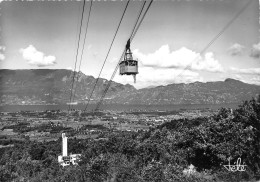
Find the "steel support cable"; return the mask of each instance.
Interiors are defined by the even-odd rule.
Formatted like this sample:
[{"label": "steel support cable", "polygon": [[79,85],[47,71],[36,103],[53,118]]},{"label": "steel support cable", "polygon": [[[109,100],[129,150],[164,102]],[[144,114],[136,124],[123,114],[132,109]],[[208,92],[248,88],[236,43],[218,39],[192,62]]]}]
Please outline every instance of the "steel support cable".
[{"label": "steel support cable", "polygon": [[[120,63],[123,58],[125,53],[125,48],[121,56],[113,73],[101,97],[100,96],[100,101],[98,102],[95,110],[98,110],[105,96],[108,91],[108,89],[109,89],[113,79],[116,73]],[[142,21],[144,17],[139,21],[141,15],[143,11],[144,7],[146,3],[146,2],[145,0],[139,12],[139,14],[136,20],[136,22],[131,32],[130,37],[130,43],[132,39],[134,34],[136,31],[135,32],[138,22]],[[140,25],[140,23],[139,24],[138,28]]]},{"label": "steel support cable", "polygon": [[[99,110],[100,107],[106,94],[107,93],[109,88],[116,73],[120,63],[123,58],[124,54],[125,54],[125,50],[124,50],[122,55],[114,71],[104,92],[103,93],[103,94],[100,99],[100,100],[97,105],[95,111]],[[151,0],[142,17],[136,29],[134,29],[130,36],[130,42],[133,39],[136,34],[136,33],[140,26],[143,20],[151,5],[153,1],[154,0]]]},{"label": "steel support cable", "polygon": [[114,42],[115,38],[117,34],[122,21],[125,14],[125,13],[130,1],[127,1],[127,3],[124,10],[119,23],[115,33],[112,41],[109,48],[108,52],[106,56],[105,61],[104,61],[98,76],[95,83],[91,93],[88,99],[88,101],[84,110],[84,112],[85,112],[89,104],[91,98],[93,94],[99,79],[105,64],[111,49]]},{"label": "steel support cable", "polygon": [[[109,88],[116,73],[120,63],[123,58],[123,57],[125,53],[125,49],[123,53],[124,54],[122,54],[116,67],[106,88],[102,95],[100,100],[97,105],[95,111],[99,110],[100,107],[106,94],[107,93]],[[142,19],[140,20],[138,25],[136,29],[133,29],[133,30],[130,37],[131,41],[134,37],[142,22],[145,16],[153,1],[150,1],[150,3],[147,8],[144,14],[143,15]],[[137,21],[138,23],[138,20]]]},{"label": "steel support cable", "polygon": [[[108,84],[105,89],[100,99],[100,100],[97,105],[95,111],[98,110],[99,110],[100,105],[102,104],[103,100],[109,89],[113,79],[114,79],[115,76],[119,67],[119,64],[117,64],[115,69],[108,83]],[[124,54],[122,54],[120,59],[118,60],[122,60],[124,56],[125,52],[125,49],[123,53]]]},{"label": "steel support cable", "polygon": [[[86,30],[84,36],[83,47],[81,52],[80,61],[78,69],[77,78],[76,83],[78,82],[79,78],[79,74],[81,67],[82,59],[84,51],[86,37],[88,30],[89,21],[92,7],[92,4],[93,0],[91,0],[90,5],[88,16],[86,27]],[[74,100],[77,88],[77,83],[75,86],[75,91],[73,95],[72,101]]]},{"label": "steel support cable", "polygon": [[[119,62],[118,64],[117,64],[115,69],[108,83],[108,84],[105,89],[101,97],[100,96],[100,100],[97,104],[95,111],[99,109],[99,108],[102,103],[105,96],[108,91],[108,89],[109,89],[113,79],[116,74],[117,71],[119,66],[120,61]],[[122,60],[124,56],[125,52],[125,49],[122,54],[120,59],[119,60]]]},{"label": "steel support cable", "polygon": [[131,38],[133,35],[139,21],[141,15],[143,11],[144,7],[146,3],[146,1],[144,1],[142,6],[141,7],[139,11],[139,13],[135,22],[135,24],[131,32],[130,36],[130,40],[131,42]]},{"label": "steel support cable", "polygon": [[[239,16],[249,5],[252,1],[253,0],[250,0],[234,17],[234,18],[230,20],[232,21],[229,21],[227,25],[214,37],[200,53],[200,55],[202,54],[215,42],[225,31]],[[102,96],[102,97],[95,110],[98,110],[102,102],[104,97],[105,97],[106,93],[107,92],[110,85],[111,84],[107,84],[109,85],[106,89],[103,95]],[[191,64],[193,61],[188,65],[187,65],[181,73],[175,77],[175,79],[179,77],[185,70],[191,67]],[[120,60],[119,61],[119,62],[114,72],[116,72],[119,66]],[[110,81],[113,79],[115,74],[113,72],[113,74]],[[138,31],[134,31],[136,32],[134,33],[132,38],[134,37],[136,33]],[[193,60],[195,60],[199,57],[197,57]],[[140,24],[139,25],[140,27]]]},{"label": "steel support cable", "polygon": [[[80,30],[78,40],[76,55],[76,59],[75,61],[73,75],[72,84],[70,96],[70,102],[72,101],[73,89],[75,80],[75,76],[77,61],[79,46],[81,34],[82,24],[84,12],[85,6],[85,0],[83,2],[83,8],[81,17]],[[69,105],[68,110],[69,110],[71,109],[70,104]]]},{"label": "steel support cable", "polygon": [[236,14],[224,27],[214,38],[210,41],[200,53],[198,57],[197,55],[186,67],[185,66],[182,72],[176,76],[174,80],[176,81],[176,79],[182,75],[187,69],[191,69],[192,63],[194,61],[199,58],[199,56],[203,54],[219,37],[224,33],[235,20],[239,17],[250,4],[253,0],[249,0],[243,8],[237,13]]},{"label": "steel support cable", "polygon": [[[69,98],[70,94],[70,83],[67,88],[67,83],[65,86],[64,94],[65,92],[65,97],[67,97],[67,93]],[[76,25],[77,29],[76,32],[78,32],[79,28],[79,21],[80,15],[81,13],[78,13],[77,20],[77,27]],[[77,40],[77,34],[75,34],[75,43],[74,41],[75,55],[76,55]],[[70,79],[73,75],[73,72],[71,72],[69,76]],[[68,80],[69,83],[71,81],[72,84],[72,80]],[[79,11],[80,12],[80,5],[78,9]]]},{"label": "steel support cable", "polygon": [[134,38],[137,32],[137,31],[139,28],[142,22],[150,7],[153,1],[154,0],[151,0],[143,15],[138,25],[137,26],[137,27],[133,32],[131,35],[131,40]]},{"label": "steel support cable", "polygon": [[[100,101],[98,103],[96,108],[98,108],[100,105],[100,104],[103,100],[103,99],[105,96],[109,88],[116,73],[118,68],[119,64],[123,58],[123,57],[125,53],[125,48],[124,50],[115,69],[109,81],[107,86],[106,87],[101,97],[100,96]],[[144,1],[144,2],[140,9],[139,14],[135,22],[135,24],[131,32],[130,37],[130,42],[132,39],[132,37],[136,29],[138,22],[140,22],[139,20],[142,13],[145,5],[146,3],[146,1]],[[98,109],[96,109],[94,109],[96,110]]]}]

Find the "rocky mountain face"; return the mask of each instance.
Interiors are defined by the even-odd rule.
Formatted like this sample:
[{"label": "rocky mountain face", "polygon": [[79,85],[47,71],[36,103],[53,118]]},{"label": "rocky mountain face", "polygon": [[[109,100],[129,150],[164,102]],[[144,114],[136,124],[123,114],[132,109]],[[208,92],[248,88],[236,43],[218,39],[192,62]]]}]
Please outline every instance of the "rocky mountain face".
[{"label": "rocky mountain face", "polygon": [[[72,84],[72,80],[74,72],[69,70],[61,69],[56,70],[52,69],[36,69],[32,70],[0,70],[0,98],[1,104],[55,104],[68,103],[70,100]],[[75,95],[74,101],[81,102],[87,101],[94,86],[96,79],[92,76],[87,76],[81,72],[75,73],[74,90],[76,90],[75,94],[74,93],[71,95]],[[126,92],[135,91],[136,89],[132,86],[128,84],[127,85],[119,84],[121,83],[112,82],[111,87],[107,93],[107,97],[112,99],[119,96],[121,92]],[[108,80],[100,78],[97,84],[91,100],[98,100],[103,92],[103,91],[108,83]]]},{"label": "rocky mountain face", "polygon": [[[104,100],[105,103],[132,104],[158,105],[173,104],[209,104],[232,103],[236,103],[256,97],[260,92],[260,86],[248,84],[232,79],[226,79],[225,81],[211,82],[204,83],[198,82],[187,84],[172,84],[165,86],[160,86],[152,88],[146,88],[137,90],[133,86],[128,84],[124,85],[113,81]],[[55,104],[68,103],[70,100],[73,72],[69,70],[37,69],[39,70],[0,70],[0,101],[1,105],[8,104]],[[76,89],[74,101],[81,103],[86,102],[94,86],[96,79],[91,76],[87,76],[80,72],[75,74],[74,91]],[[96,102],[100,97],[108,82],[108,80],[100,78],[93,94],[91,102]]]},{"label": "rocky mountain face", "polygon": [[128,94],[126,94],[124,98],[118,98],[120,103],[138,103],[151,105],[155,104],[159,105],[172,104],[211,104],[234,103],[238,103],[244,100],[248,100],[260,94],[260,86],[248,84],[242,82],[237,80],[231,79],[226,79],[225,81],[211,82],[204,83],[198,82],[187,84],[172,84],[165,86],[159,86],[154,88],[142,89],[136,91]]}]

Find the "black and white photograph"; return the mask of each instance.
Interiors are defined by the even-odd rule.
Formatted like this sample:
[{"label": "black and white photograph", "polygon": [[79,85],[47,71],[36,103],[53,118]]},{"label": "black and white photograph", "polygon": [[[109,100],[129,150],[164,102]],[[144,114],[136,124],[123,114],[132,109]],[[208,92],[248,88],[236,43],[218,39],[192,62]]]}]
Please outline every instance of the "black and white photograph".
[{"label": "black and white photograph", "polygon": [[0,0],[0,182],[260,182],[260,0]]}]

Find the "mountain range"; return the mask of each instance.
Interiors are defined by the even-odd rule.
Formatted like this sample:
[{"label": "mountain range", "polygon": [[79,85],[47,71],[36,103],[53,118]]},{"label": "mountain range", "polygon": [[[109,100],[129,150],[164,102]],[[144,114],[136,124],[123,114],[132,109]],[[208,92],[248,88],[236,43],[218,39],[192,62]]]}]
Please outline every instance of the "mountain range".
[{"label": "mountain range", "polygon": [[[62,104],[70,102],[71,95],[74,96],[72,100],[80,103],[85,103],[88,99],[97,79],[92,76],[88,76],[80,72],[75,72],[63,69],[43,69],[21,70],[12,70],[2,69],[0,72],[0,105],[35,104]],[[196,82],[187,84],[184,83],[138,89],[129,84],[124,85],[113,81],[104,100],[105,103],[109,104],[113,103],[120,104],[133,104],[156,105],[179,104],[212,104],[235,103],[240,103],[241,101],[250,99],[260,94],[260,86],[251,84],[244,83],[240,81],[232,79],[226,79],[225,81],[209,82],[204,83],[200,82]],[[109,81],[100,77],[97,83],[96,88],[91,99],[91,102],[97,102],[102,94]],[[73,76],[75,76],[74,87],[75,92],[71,93],[71,91]]]}]

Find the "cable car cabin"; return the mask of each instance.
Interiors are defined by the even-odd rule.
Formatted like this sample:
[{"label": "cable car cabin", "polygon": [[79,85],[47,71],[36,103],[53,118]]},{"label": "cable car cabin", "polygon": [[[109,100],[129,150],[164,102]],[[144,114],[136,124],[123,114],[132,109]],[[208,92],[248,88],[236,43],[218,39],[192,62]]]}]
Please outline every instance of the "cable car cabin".
[{"label": "cable car cabin", "polygon": [[134,76],[134,80],[136,83],[135,78],[136,74],[138,74],[138,61],[134,60],[133,59],[132,54],[129,50],[129,52],[125,53],[125,56],[123,61],[119,64],[120,68],[120,75],[132,75]]},{"label": "cable car cabin", "polygon": [[119,68],[120,66],[119,74],[122,75],[133,75],[134,81],[135,84],[136,82],[136,74],[138,74],[138,61],[134,60],[132,56],[132,53],[130,47],[130,40],[132,39],[128,39],[125,49],[125,52],[124,59],[121,63],[120,61]]},{"label": "cable car cabin", "polygon": [[125,61],[122,61],[120,64],[120,75],[133,75],[138,74],[138,62],[134,60],[129,60]]}]

